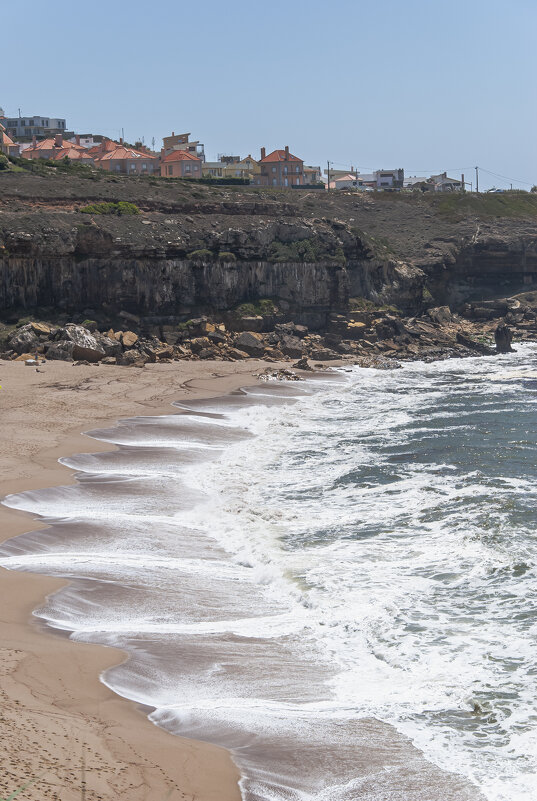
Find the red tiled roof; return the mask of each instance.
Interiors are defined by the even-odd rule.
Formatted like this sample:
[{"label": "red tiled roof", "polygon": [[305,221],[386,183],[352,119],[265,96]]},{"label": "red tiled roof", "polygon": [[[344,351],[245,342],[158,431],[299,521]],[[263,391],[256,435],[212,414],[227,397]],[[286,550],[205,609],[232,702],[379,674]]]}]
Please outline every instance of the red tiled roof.
[{"label": "red tiled roof", "polygon": [[120,145],[116,142],[109,139],[105,139],[101,142],[87,149],[88,153],[93,156],[100,156],[100,155],[113,150]]},{"label": "red tiled roof", "polygon": [[202,160],[187,151],[183,150],[174,150],[165,156],[162,160],[164,162],[171,162],[185,160],[191,160],[199,162]]},{"label": "red tiled roof", "polygon": [[61,160],[66,157],[72,160],[76,160],[93,162],[93,158],[81,149],[74,147],[65,146],[67,147],[56,149],[51,156],[51,160]]},{"label": "red tiled roof", "polygon": [[134,160],[142,158],[143,159],[156,159],[157,157],[151,154],[138,151],[132,148],[128,148],[123,145],[118,145],[115,143],[114,149],[107,152],[100,156],[96,156],[96,161],[113,160]]},{"label": "red tiled roof", "polygon": [[285,150],[275,150],[260,161],[261,164],[274,162],[287,161],[303,162],[304,161],[290,153],[287,155]]}]

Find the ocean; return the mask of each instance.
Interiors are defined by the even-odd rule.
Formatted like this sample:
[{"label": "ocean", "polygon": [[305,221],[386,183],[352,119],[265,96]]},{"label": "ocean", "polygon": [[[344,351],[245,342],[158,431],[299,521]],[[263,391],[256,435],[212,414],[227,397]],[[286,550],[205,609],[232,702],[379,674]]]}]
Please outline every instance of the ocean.
[{"label": "ocean", "polygon": [[90,435],[118,446],[116,450],[61,459],[78,473],[75,485],[20,493],[4,503],[41,517],[46,528],[7,541],[0,548],[1,566],[68,578],[72,581],[34,612],[39,621],[78,640],[122,647],[130,658],[101,677],[113,690],[148,707],[150,720],[174,733],[229,747],[242,774],[241,789],[245,801],[456,800],[521,801],[537,797],[537,653],[535,600],[537,591],[537,346],[520,344],[515,355],[407,364],[393,371],[346,367],[297,383],[264,382],[227,397],[191,402],[165,416],[132,418]]}]

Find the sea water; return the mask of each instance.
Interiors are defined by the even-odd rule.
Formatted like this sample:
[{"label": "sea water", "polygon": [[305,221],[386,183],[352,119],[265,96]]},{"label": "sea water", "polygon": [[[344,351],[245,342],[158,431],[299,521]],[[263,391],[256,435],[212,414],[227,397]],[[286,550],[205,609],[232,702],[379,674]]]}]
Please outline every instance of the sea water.
[{"label": "sea water", "polygon": [[129,661],[104,673],[103,681],[118,693],[152,707],[151,720],[177,734],[209,740],[230,748],[241,770],[243,799],[346,801],[350,799],[476,799],[515,801],[537,797],[537,653],[535,604],[537,589],[537,348],[523,344],[515,355],[412,364],[391,371],[351,368],[295,384],[265,383],[231,396],[181,405],[174,415],[128,419],[111,429],[92,432],[93,437],[117,444],[117,450],[62,459],[78,472],[76,485],[11,495],[5,503],[41,516],[48,528],[7,541],[0,550],[1,565],[73,579],[35,612],[41,620],[79,640],[116,645],[128,651]]}]

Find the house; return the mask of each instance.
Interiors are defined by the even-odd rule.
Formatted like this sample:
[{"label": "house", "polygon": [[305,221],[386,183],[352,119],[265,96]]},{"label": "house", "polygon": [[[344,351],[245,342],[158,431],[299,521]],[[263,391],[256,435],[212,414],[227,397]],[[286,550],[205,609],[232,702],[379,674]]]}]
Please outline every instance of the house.
[{"label": "house", "polygon": [[[242,159],[238,158],[238,160],[229,161],[225,164],[224,177],[229,178],[239,178],[253,180],[256,176],[261,174],[261,168],[258,162],[250,154]],[[222,161],[223,161],[229,157],[222,157]]]},{"label": "house", "polygon": [[238,156],[220,156],[220,160],[216,162],[206,162],[202,164],[202,170],[203,176],[222,179],[229,178],[249,179],[252,183],[255,177],[261,173],[261,169],[258,162],[250,155],[242,159]]},{"label": "house", "polygon": [[435,192],[445,192],[462,191],[463,187],[462,180],[454,179],[448,177],[446,172],[438,175],[432,175],[430,180],[433,184]]},{"label": "house", "polygon": [[409,176],[403,180],[403,188],[408,189],[421,189],[423,185],[427,184],[430,180],[426,177],[413,176]]},{"label": "house", "polygon": [[58,134],[53,138],[48,138],[40,141],[34,136],[31,144],[27,147],[21,148],[21,156],[31,160],[42,159],[53,160],[57,161],[66,158],[73,160],[77,160],[90,165],[93,164],[93,159],[82,146],[64,139],[62,134]]},{"label": "house", "polygon": [[202,159],[185,150],[173,150],[166,155],[164,147],[161,154],[161,177],[170,178],[202,178]]},{"label": "house", "polygon": [[17,157],[20,153],[20,146],[12,141],[12,139],[5,133],[5,129],[2,123],[0,123],[0,153],[4,154],[4,155]]},{"label": "house", "polygon": [[190,133],[176,135],[173,131],[170,137],[163,137],[163,149],[166,155],[173,150],[183,150],[198,158],[203,162],[205,161],[204,145],[198,141],[191,142],[189,141]]},{"label": "house", "polygon": [[258,185],[280,187],[300,186],[304,184],[303,160],[302,160],[290,153],[288,145],[284,150],[276,150],[267,155],[264,146],[261,150],[261,158],[259,164],[261,172],[255,176],[254,183]]},{"label": "house", "polygon": [[159,172],[159,158],[152,154],[146,149],[135,149],[124,144],[121,138],[119,144],[110,140],[106,140],[99,146],[90,149],[86,152],[94,158],[95,165],[103,169],[117,174],[132,175],[151,175]]},{"label": "house", "polygon": [[30,117],[26,116],[13,118],[4,118],[2,122],[5,128],[6,132],[10,137],[25,138],[29,138],[33,136],[40,136],[47,137],[59,133],[63,134],[66,130],[66,120],[59,118],[52,118],[42,115]]},{"label": "house", "polygon": [[393,170],[377,170],[374,174],[376,177],[376,187],[381,190],[386,189],[399,189],[403,187],[404,179],[404,170],[400,168]]},{"label": "house", "polygon": [[322,183],[322,174],[320,166],[310,166],[304,165],[303,171],[304,175],[304,184],[309,185]]},{"label": "house", "polygon": [[329,189],[344,189],[355,188],[357,185],[357,178],[356,174],[346,173],[347,174],[338,175],[335,179],[330,181]]},{"label": "house", "polygon": [[227,165],[221,161],[211,162],[202,162],[202,175],[205,177],[222,179]]}]

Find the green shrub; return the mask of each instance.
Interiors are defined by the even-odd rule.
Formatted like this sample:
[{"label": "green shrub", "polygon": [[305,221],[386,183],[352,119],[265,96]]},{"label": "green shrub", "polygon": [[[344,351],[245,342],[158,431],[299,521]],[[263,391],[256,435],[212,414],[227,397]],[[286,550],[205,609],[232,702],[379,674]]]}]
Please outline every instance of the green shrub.
[{"label": "green shrub", "polygon": [[9,162],[8,158],[4,154],[0,154],[0,171],[9,169]]},{"label": "green shrub", "polygon": [[277,308],[272,300],[268,299],[262,299],[254,303],[250,302],[241,304],[234,310],[234,314],[238,317],[242,318],[244,317],[261,316],[265,317],[272,316],[277,312]]},{"label": "green shrub", "polygon": [[200,249],[191,252],[187,255],[187,259],[194,261],[212,261],[214,258],[214,254],[211,250],[207,249]]},{"label": "green shrub", "polygon": [[234,262],[236,261],[236,257],[232,252],[226,251],[221,251],[219,254],[219,259],[223,261],[230,262]]},{"label": "green shrub", "polygon": [[104,202],[93,204],[83,207],[79,210],[81,213],[103,215],[116,215],[120,216],[129,215],[136,215],[140,213],[139,208],[134,204],[129,202],[121,201],[119,202]]}]

